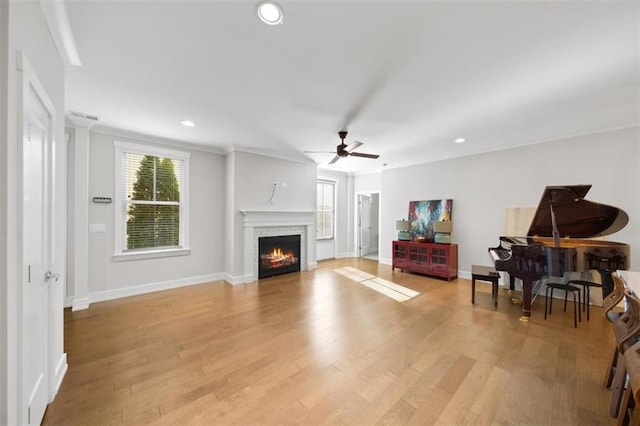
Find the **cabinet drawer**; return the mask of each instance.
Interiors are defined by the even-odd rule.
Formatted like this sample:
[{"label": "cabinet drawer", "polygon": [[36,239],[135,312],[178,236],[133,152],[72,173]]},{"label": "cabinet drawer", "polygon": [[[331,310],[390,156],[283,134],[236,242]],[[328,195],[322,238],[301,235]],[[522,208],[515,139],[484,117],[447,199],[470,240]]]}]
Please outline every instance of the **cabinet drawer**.
[{"label": "cabinet drawer", "polygon": [[416,272],[428,274],[430,270],[428,263],[424,262],[410,262],[408,266],[409,269]]},{"label": "cabinet drawer", "polygon": [[449,269],[450,269],[448,265],[435,265],[431,264],[429,270],[430,268],[430,273],[435,274],[441,276],[448,276],[449,274]]},{"label": "cabinet drawer", "polygon": [[393,260],[393,267],[398,268],[406,269],[409,264],[409,262],[405,259],[399,258],[397,258]]}]

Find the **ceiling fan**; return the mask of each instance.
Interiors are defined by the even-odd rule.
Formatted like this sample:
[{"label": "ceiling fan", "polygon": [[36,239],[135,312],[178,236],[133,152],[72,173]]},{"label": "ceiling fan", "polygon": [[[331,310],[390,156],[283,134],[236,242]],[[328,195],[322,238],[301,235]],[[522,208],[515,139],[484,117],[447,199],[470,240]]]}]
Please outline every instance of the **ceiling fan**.
[{"label": "ceiling fan", "polygon": [[[336,156],[328,164],[333,164],[341,158],[351,156],[358,157],[375,159],[379,158],[380,155],[355,152],[352,152],[364,143],[357,141],[355,141],[348,145],[345,144],[344,140],[347,135],[347,131],[341,131],[337,133],[341,140],[341,142],[336,148]],[[323,152],[305,151],[305,153],[326,153],[328,152]]]}]

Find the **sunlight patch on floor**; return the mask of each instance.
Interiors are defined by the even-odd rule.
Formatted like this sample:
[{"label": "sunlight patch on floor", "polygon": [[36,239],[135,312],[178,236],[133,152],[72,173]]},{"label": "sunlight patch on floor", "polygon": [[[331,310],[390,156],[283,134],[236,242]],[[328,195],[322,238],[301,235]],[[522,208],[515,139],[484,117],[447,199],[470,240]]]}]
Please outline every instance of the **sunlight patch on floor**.
[{"label": "sunlight patch on floor", "polygon": [[334,271],[351,279],[360,282],[374,278],[376,277],[371,274],[365,272],[353,267],[343,267],[334,270]]},{"label": "sunlight patch on floor", "polygon": [[419,292],[413,290],[365,272],[353,267],[341,267],[333,270],[336,272],[362,284],[384,295],[400,302],[406,301],[420,294]]}]

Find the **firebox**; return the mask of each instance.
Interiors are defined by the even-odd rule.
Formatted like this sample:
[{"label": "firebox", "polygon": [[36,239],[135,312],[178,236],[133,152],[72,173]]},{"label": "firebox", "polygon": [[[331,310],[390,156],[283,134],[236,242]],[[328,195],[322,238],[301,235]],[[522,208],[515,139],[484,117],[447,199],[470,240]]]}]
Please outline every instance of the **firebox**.
[{"label": "firebox", "polygon": [[259,270],[258,278],[264,278],[287,273],[292,272],[300,271],[300,259],[301,235],[286,235],[284,236],[277,236],[261,237],[258,239],[259,253]]}]

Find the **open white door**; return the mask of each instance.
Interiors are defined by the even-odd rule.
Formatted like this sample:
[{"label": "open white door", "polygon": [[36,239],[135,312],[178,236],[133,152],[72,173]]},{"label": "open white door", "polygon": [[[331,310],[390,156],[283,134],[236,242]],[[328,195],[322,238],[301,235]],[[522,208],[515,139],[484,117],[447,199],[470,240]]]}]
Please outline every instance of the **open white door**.
[{"label": "open white door", "polygon": [[368,195],[358,195],[359,217],[358,224],[359,222],[359,255],[360,257],[368,255],[373,251],[371,245],[371,197]]},{"label": "open white door", "polygon": [[52,158],[51,151],[53,142],[55,111],[51,102],[25,58],[19,56],[22,88],[20,97],[22,118],[21,128],[22,132],[22,223],[21,231],[23,244],[22,257],[23,272],[22,277],[19,332],[21,337],[19,351],[20,410],[19,414],[22,424],[40,424],[49,398],[49,356],[48,334],[51,311],[50,294],[48,286],[48,280],[57,280],[57,275],[50,272],[53,254],[52,245],[52,204],[51,200],[52,166]]}]

